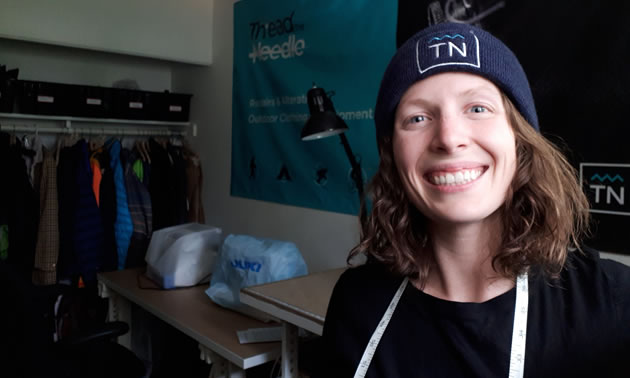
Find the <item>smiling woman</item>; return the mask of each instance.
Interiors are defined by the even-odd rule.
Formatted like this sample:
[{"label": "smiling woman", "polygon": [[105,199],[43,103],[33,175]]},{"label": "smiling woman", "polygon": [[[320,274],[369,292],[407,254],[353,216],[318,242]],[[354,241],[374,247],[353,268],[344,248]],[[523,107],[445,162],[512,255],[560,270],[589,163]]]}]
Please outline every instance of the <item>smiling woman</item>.
[{"label": "smiling woman", "polygon": [[496,223],[492,215],[502,205],[514,174],[516,163],[516,151],[514,135],[507,119],[499,89],[490,81],[474,74],[449,72],[434,75],[411,86],[404,94],[396,111],[393,139],[394,160],[407,197],[422,214],[434,223],[434,233],[440,224],[452,231],[453,227],[479,227],[478,233],[495,231]]},{"label": "smiling woman", "polygon": [[362,230],[361,242],[351,251],[348,261],[360,254],[367,255],[367,263],[347,270],[337,282],[329,306],[323,333],[328,361],[322,368],[335,366],[335,370],[320,373],[326,377],[474,377],[629,376],[624,363],[630,350],[630,268],[599,258],[599,253],[581,244],[581,239],[588,229],[588,204],[572,168],[560,151],[540,134],[534,102],[526,75],[516,57],[503,43],[485,31],[469,25],[446,23],[425,28],[400,47],[385,71],[376,105],[375,122],[381,162],[370,187],[373,207]]}]

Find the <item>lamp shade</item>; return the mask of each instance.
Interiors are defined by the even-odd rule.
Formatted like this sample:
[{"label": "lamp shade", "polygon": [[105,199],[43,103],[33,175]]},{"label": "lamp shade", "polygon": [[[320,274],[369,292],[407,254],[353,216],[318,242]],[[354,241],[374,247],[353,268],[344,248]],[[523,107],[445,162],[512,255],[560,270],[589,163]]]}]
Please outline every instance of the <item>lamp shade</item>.
[{"label": "lamp shade", "polygon": [[325,91],[321,88],[314,87],[307,92],[307,100],[310,112],[310,116],[302,130],[300,138],[304,141],[314,140],[338,134],[345,132],[348,128],[344,121],[337,115],[331,100],[327,96]]}]

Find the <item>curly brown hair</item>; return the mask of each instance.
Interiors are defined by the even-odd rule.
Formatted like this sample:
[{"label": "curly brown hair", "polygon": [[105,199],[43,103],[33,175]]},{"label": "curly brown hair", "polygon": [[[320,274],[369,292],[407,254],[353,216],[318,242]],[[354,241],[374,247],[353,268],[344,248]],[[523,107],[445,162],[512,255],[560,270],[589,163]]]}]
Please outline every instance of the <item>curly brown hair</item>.
[{"label": "curly brown hair", "polygon": [[[514,278],[531,266],[538,266],[548,278],[557,278],[565,263],[570,248],[580,248],[581,239],[588,234],[589,222],[589,204],[578,180],[576,172],[560,150],[532,127],[521,115],[510,100],[503,93],[503,101],[509,122],[515,134],[517,167],[504,203],[500,209],[503,228],[500,246],[492,261],[495,271],[506,278]],[[417,279],[423,287],[433,261],[433,256],[428,247],[429,235],[426,224],[426,219],[407,198],[393,158],[392,139],[391,134],[379,139],[380,164],[377,172],[370,184],[368,193],[372,201],[372,209],[362,227],[360,243],[349,252],[348,263],[359,254],[366,254],[369,261],[377,261],[387,265],[393,273]]]}]

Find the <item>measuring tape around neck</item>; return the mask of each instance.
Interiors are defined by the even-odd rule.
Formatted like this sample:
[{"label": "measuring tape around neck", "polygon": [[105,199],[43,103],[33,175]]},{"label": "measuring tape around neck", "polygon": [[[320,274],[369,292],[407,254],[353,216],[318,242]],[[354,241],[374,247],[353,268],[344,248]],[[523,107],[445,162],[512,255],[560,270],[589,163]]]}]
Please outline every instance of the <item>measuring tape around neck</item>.
[{"label": "measuring tape around neck", "polygon": [[405,277],[391,301],[386,311],[372,335],[367,347],[364,352],[358,367],[353,378],[364,378],[369,366],[378,344],[391,318],[400,298],[402,295],[408,283],[408,278]]},{"label": "measuring tape around neck", "polygon": [[510,358],[509,378],[522,378],[524,373],[525,347],[526,339],[528,308],[528,302],[529,298],[528,291],[528,277],[526,273],[518,276],[516,284],[516,295],[514,315],[514,320]]},{"label": "measuring tape around neck", "polygon": [[[528,278],[527,274],[518,276],[516,284],[516,295],[512,338],[511,347],[509,373],[508,378],[522,378],[524,373],[525,348],[526,340],[528,301],[529,297],[528,292]],[[364,378],[366,374],[377,347],[384,332],[389,322],[408,283],[408,278],[405,277],[391,301],[386,311],[372,335],[364,352],[355,373],[354,378]]]}]

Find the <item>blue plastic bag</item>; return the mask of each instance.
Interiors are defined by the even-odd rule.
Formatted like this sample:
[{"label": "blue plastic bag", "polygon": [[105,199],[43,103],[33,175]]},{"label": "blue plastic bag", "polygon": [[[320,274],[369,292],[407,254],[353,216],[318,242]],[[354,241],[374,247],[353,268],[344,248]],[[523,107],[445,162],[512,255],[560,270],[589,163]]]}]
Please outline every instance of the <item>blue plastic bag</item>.
[{"label": "blue plastic bag", "polygon": [[239,297],[240,288],[287,279],[308,274],[306,263],[296,245],[290,242],[258,238],[246,235],[237,235],[229,234],[221,246],[219,258],[211,277],[210,286],[205,292],[214,302],[224,307],[251,314],[251,308],[241,303]]}]

